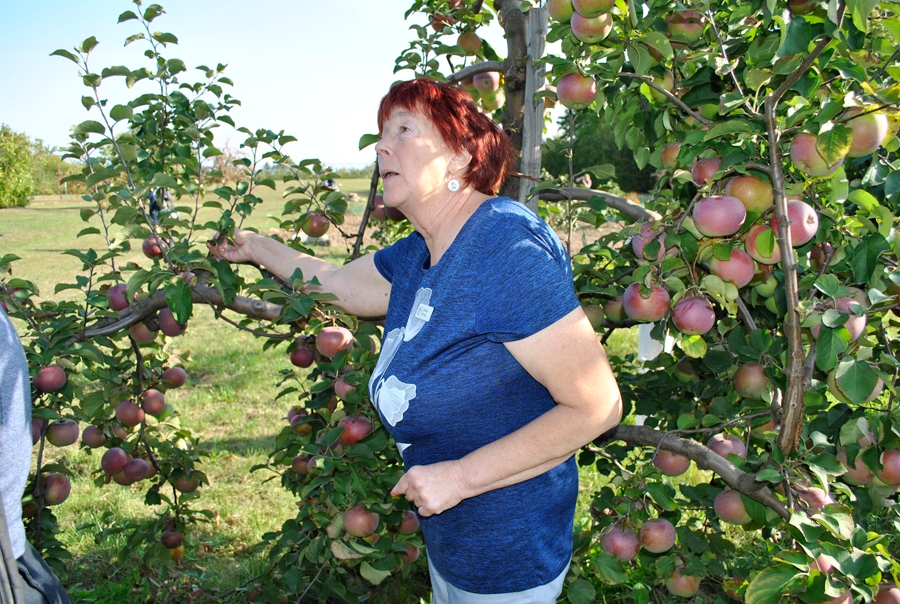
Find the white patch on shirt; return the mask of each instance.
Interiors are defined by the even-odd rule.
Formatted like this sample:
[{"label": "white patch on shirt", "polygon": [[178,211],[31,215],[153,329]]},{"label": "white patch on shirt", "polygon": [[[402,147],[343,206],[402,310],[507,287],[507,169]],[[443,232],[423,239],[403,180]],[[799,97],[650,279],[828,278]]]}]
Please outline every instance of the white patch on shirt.
[{"label": "white patch on shirt", "polygon": [[[416,395],[416,385],[402,382],[393,375],[383,378],[388,368],[403,342],[412,340],[422,329],[430,319],[434,309],[430,305],[432,290],[428,288],[420,288],[417,292],[405,327],[392,329],[383,340],[381,352],[370,382],[370,396],[376,407],[389,425],[396,426],[402,419],[409,407],[409,403]],[[397,442],[401,457],[410,444]]]}]

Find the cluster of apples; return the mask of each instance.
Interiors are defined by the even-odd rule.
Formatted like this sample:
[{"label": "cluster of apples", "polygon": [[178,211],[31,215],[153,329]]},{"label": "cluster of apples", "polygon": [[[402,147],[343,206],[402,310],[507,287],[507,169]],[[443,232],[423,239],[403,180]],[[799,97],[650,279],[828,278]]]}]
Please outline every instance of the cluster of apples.
[{"label": "cluster of apples", "polygon": [[494,71],[488,71],[462,80],[461,84],[463,88],[476,102],[480,102],[483,108],[488,111],[495,111],[501,107],[505,101],[505,97],[501,85],[501,73]]},{"label": "cluster of apples", "polygon": [[[380,516],[370,511],[363,505],[357,505],[342,513],[342,518],[344,529],[349,536],[365,539],[368,543],[375,544],[382,536],[376,532],[380,524]],[[390,531],[397,534],[408,535],[416,533],[419,529],[419,521],[415,513],[409,510],[402,511],[400,523],[389,527]],[[400,540],[406,550],[400,556],[404,564],[414,564],[420,556],[420,548],[410,542]]]}]

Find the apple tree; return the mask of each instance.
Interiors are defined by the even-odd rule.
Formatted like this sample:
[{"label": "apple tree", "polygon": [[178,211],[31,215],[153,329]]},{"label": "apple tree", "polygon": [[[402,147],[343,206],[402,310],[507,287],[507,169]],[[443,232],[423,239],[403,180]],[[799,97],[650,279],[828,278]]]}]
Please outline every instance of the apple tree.
[{"label": "apple tree", "polygon": [[[719,2],[682,4],[601,0],[550,0],[545,4],[494,2],[492,12],[480,2],[416,2],[442,28],[437,37],[419,29],[419,40],[437,38],[419,64],[422,73],[461,82],[519,141],[529,137],[519,98],[524,58],[546,67],[556,91],[537,92],[533,100],[555,97],[567,108],[567,132],[576,137],[578,115],[598,115],[640,167],[658,168],[658,187],[640,210],[606,192],[566,188],[569,183],[543,182],[532,189],[547,216],[569,216],[599,228],[612,220],[618,227],[573,253],[576,287],[605,339],[613,330],[644,322],[655,340],[672,342],[654,360],[614,359],[625,398],[644,425],[619,427],[616,444],[587,447],[578,460],[612,478],[594,497],[592,530],[577,538],[579,564],[566,587],[570,602],[589,602],[604,585],[622,585],[647,602],[649,591],[665,585],[673,595],[690,596],[700,589],[752,602],[776,602],[785,596],[813,602],[873,599],[882,583],[895,583],[900,566],[896,563],[898,419],[894,410],[898,289],[896,232],[897,64],[898,20],[893,8],[871,2]],[[471,64],[457,34],[480,27],[487,11],[501,20],[509,47],[506,61],[488,49]],[[552,17],[545,41],[560,43],[557,55],[517,52],[540,27],[545,9]],[[672,482],[692,465],[711,472],[702,481]],[[495,107],[489,92],[503,89],[507,105]],[[609,166],[586,170],[602,179]],[[442,52],[453,70],[442,74]],[[739,547],[750,541],[764,553]],[[503,75],[478,78],[483,69]],[[522,146],[522,174],[528,149]]]}]

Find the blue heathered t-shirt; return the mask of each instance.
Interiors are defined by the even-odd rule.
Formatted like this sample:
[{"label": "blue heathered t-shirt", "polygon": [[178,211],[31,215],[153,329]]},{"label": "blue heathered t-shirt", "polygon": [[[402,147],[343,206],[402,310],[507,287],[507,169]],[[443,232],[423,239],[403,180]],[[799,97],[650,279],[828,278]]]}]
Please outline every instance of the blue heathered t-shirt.
[{"label": "blue heathered t-shirt", "polygon": [[[430,255],[421,234],[415,233],[374,255],[375,266],[392,285],[381,354],[369,385],[371,398],[402,453],[405,467],[455,460],[522,427],[556,405],[549,392],[520,366],[502,343],[523,339],[553,324],[578,306],[568,257],[556,234],[530,210],[509,198],[491,198],[471,216],[436,266],[429,266]],[[549,583],[561,573],[571,559],[573,522],[578,480],[574,457],[534,479],[473,497],[438,515],[420,519],[430,559],[443,578],[462,590],[484,594],[522,591]]]}]

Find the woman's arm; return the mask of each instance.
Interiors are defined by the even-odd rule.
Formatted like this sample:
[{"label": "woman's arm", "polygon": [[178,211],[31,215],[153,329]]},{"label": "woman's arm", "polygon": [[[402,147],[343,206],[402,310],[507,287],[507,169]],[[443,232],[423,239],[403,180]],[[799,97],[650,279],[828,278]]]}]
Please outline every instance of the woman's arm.
[{"label": "woman's arm", "polygon": [[622,414],[621,397],[608,360],[583,310],[579,307],[552,325],[527,338],[505,344],[508,350],[531,376],[547,388],[557,406],[516,431],[457,460],[410,468],[393,490],[394,495],[405,494],[423,516],[441,513],[469,497],[526,480],[549,470],[563,462],[581,447],[618,424]]},{"label": "woman's arm", "polygon": [[298,267],[302,271],[304,280],[308,281],[315,277],[321,285],[307,288],[311,291],[327,292],[337,296],[336,304],[351,314],[367,317],[377,317],[386,315],[391,287],[390,283],[381,276],[374,263],[373,255],[369,254],[340,267],[318,258],[296,251],[273,239],[249,231],[237,230],[232,243],[208,244],[209,249],[214,256],[233,262],[252,262],[262,266],[282,279],[288,279]]}]

